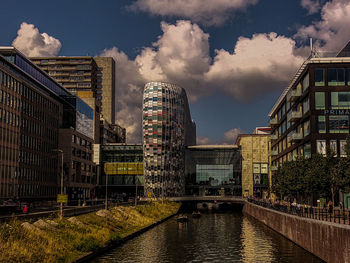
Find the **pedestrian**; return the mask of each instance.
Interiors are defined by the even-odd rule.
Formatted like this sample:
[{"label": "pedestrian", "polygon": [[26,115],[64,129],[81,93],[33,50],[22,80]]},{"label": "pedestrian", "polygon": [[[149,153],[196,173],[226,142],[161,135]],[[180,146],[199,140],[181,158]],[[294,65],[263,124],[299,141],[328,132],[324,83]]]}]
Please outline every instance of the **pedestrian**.
[{"label": "pedestrian", "polygon": [[28,204],[25,204],[23,208],[23,213],[26,214],[29,212],[29,208]]},{"label": "pedestrian", "polygon": [[333,212],[333,202],[330,200],[328,203],[328,213],[331,215]]}]

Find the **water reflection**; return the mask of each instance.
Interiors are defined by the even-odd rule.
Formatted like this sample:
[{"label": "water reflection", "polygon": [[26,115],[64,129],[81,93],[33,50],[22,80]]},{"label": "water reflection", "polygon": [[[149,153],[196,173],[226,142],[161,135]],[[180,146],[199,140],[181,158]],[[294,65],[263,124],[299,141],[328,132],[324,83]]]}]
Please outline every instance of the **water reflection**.
[{"label": "water reflection", "polygon": [[198,219],[189,217],[189,223],[178,223],[175,218],[172,219],[117,248],[101,257],[91,261],[94,262],[130,262],[134,263],[187,262],[281,262],[306,262],[310,263],[323,262],[318,259],[288,240],[284,238],[259,222],[243,216],[239,213],[226,213],[224,214],[204,214]]}]

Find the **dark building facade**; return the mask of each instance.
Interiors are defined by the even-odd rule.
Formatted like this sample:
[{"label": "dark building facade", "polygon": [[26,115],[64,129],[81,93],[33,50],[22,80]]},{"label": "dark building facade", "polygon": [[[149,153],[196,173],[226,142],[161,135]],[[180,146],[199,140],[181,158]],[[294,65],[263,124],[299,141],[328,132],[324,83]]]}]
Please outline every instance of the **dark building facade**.
[{"label": "dark building facade", "polygon": [[288,160],[291,160],[297,156],[311,157],[315,153],[326,155],[327,149],[331,149],[339,156],[345,156],[344,146],[349,132],[350,100],[350,61],[349,52],[345,52],[349,46],[349,43],[342,51],[332,57],[314,56],[305,61],[298,71],[293,79],[274,106],[270,113],[270,126],[272,127],[271,138],[271,170],[275,171],[279,165]]},{"label": "dark building facade", "polygon": [[240,196],[242,195],[241,164],[241,152],[239,147],[235,145],[200,145],[196,146],[190,146],[186,148],[186,161],[185,165],[186,189],[185,195],[231,195]]},{"label": "dark building facade", "polygon": [[145,195],[158,197],[177,196],[183,195],[185,191],[185,146],[196,144],[196,128],[194,123],[191,118],[186,93],[184,89],[176,85],[162,82],[150,82],[145,85],[143,99],[143,139],[144,161],[145,191]]},{"label": "dark building facade", "polygon": [[64,113],[63,103],[64,99],[59,95],[70,95],[67,91],[58,85],[34,66],[22,54],[12,47],[0,47],[0,177],[0,199],[16,198],[30,200],[55,198],[57,193],[58,177],[58,156],[52,152],[58,148],[59,127],[62,123],[62,117]]},{"label": "dark building facade", "polygon": [[[17,50],[12,47],[0,47],[0,76],[1,80],[0,103],[1,127],[0,150],[2,154],[0,167],[3,180],[1,182],[1,198],[16,198],[29,200],[40,199],[55,199],[60,182],[61,169],[63,169],[65,193],[68,189],[68,184],[71,179],[70,168],[73,163],[68,157],[72,151],[72,147],[66,147],[67,142],[70,143],[72,136],[65,137],[67,129],[77,136],[86,137],[86,141],[93,142],[92,117],[93,111],[88,105],[64,88]],[[64,154],[64,166],[61,165],[61,155],[62,149]],[[87,180],[90,184],[88,188],[92,188],[93,180]]]}]

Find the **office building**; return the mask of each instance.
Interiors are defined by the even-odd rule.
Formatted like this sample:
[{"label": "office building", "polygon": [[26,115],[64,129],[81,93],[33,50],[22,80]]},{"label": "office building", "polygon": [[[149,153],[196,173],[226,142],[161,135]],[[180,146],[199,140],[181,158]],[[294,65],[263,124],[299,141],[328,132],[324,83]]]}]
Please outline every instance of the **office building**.
[{"label": "office building", "polygon": [[72,96],[69,92],[54,81],[17,50],[12,47],[0,47],[0,199],[16,198],[28,200],[49,199],[55,198],[58,190],[59,156],[55,152],[59,147],[59,128],[65,125],[75,125],[70,123],[74,118],[74,106],[67,101],[64,96]]},{"label": "office building", "polygon": [[236,141],[236,145],[240,147],[241,157],[241,174],[242,194],[244,197],[251,196],[262,197],[266,197],[269,193],[270,176],[269,175],[269,165],[270,161],[269,157],[270,141],[270,137],[269,133],[265,134],[257,133],[251,134],[239,134]]},{"label": "office building", "polygon": [[199,145],[195,146],[190,146],[186,147],[185,158],[186,160],[185,165],[186,187],[185,195],[227,195],[242,196],[241,178],[241,151],[239,147],[235,145]]},{"label": "office building", "polygon": [[143,147],[144,161],[145,191],[146,196],[180,196],[184,194],[185,190],[185,146],[191,145],[195,145],[196,137],[196,132],[195,125],[191,118],[186,93],[184,89],[176,85],[162,82],[150,82],[145,85],[143,99]]},{"label": "office building", "polygon": [[129,196],[135,196],[137,190],[137,196],[143,196],[144,192],[143,163],[143,148],[141,144],[110,143],[101,146],[101,162],[104,168],[102,179],[99,190],[99,196],[105,196],[106,180],[108,176],[108,196],[114,198],[122,196],[124,197]]},{"label": "office building", "polygon": [[271,170],[275,171],[279,165],[288,160],[292,160],[297,156],[304,156],[306,159],[317,153],[325,155],[328,148],[331,149],[339,156],[345,156],[344,145],[349,132],[350,96],[350,42],[346,47],[337,54],[332,55],[313,52],[312,56],[303,63],[270,112],[270,126],[272,127],[271,138]]}]

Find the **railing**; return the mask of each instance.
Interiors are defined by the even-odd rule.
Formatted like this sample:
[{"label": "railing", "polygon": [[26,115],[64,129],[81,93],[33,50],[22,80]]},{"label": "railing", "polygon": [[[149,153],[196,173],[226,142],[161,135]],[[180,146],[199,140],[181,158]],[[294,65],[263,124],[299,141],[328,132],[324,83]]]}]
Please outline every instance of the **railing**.
[{"label": "railing", "polygon": [[343,210],[339,209],[333,209],[316,207],[308,206],[292,206],[294,205],[276,203],[268,202],[264,200],[260,200],[248,198],[247,201],[254,204],[270,209],[289,214],[301,217],[337,223],[350,225],[350,210],[344,209]]}]

